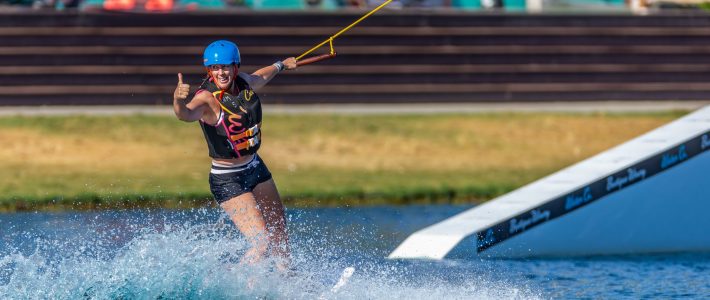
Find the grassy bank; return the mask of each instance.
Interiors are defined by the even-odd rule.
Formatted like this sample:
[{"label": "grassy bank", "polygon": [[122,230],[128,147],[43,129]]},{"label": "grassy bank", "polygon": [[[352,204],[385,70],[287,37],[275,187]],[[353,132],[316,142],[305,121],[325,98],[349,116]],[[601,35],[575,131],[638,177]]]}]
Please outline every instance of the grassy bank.
[{"label": "grassy bank", "polygon": [[[326,115],[265,115],[261,155],[269,166],[288,205],[322,205],[483,201],[506,192],[677,118],[687,112],[638,114],[505,114],[358,116]],[[151,206],[176,207],[202,205],[210,200],[207,178],[210,163],[198,123],[182,123],[171,116],[137,116],[101,117],[0,117],[0,210]]]}]

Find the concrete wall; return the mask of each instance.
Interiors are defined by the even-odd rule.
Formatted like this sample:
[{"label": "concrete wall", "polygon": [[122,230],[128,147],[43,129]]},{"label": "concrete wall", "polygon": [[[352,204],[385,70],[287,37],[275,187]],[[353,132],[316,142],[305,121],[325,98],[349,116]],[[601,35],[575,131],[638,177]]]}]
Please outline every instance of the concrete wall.
[{"label": "concrete wall", "polygon": [[[384,103],[615,100],[708,100],[710,94],[710,16],[559,15],[500,15],[469,12],[380,11],[334,41],[338,58],[281,74],[261,93],[265,101],[271,103]],[[205,45],[216,39],[231,39],[239,44],[243,54],[243,71],[251,71],[289,56],[296,56],[330,36],[362,15],[362,11],[336,12],[235,12],[155,14],[20,12],[0,14],[0,105],[109,104],[163,104],[170,103],[178,72],[183,72],[190,83],[199,84],[204,72],[201,66],[201,53]]]}]

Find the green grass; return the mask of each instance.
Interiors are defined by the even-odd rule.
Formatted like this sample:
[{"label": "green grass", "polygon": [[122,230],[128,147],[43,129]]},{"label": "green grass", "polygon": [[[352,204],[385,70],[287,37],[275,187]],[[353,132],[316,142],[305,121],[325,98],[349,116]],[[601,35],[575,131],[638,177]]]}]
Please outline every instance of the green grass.
[{"label": "green grass", "polygon": [[[263,145],[260,153],[273,173],[281,194],[288,206],[306,206],[451,202],[481,202],[497,196],[682,116],[685,112],[636,114],[560,114],[542,113],[520,114],[373,115],[355,116],[333,115],[266,115],[264,122]],[[198,124],[181,122],[170,116],[137,116],[0,117],[0,210],[131,207],[136,206],[184,207],[208,204],[210,196],[208,186],[209,158]]]}]

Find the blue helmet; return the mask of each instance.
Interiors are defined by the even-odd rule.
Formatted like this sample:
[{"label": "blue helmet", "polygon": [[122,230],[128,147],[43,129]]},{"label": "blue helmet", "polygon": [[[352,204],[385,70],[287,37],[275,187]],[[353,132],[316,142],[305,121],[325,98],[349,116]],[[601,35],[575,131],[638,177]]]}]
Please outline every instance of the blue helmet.
[{"label": "blue helmet", "polygon": [[235,43],[225,40],[220,40],[213,42],[207,46],[204,52],[203,58],[203,62],[205,67],[212,65],[219,64],[225,65],[230,64],[235,64],[239,65],[241,61],[239,49]]}]

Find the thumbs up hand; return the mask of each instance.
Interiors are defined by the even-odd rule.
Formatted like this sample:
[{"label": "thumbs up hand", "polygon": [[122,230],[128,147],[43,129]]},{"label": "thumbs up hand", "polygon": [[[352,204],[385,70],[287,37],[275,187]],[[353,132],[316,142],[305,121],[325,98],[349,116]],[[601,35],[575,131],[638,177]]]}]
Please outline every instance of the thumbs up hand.
[{"label": "thumbs up hand", "polygon": [[174,93],[174,99],[177,100],[184,100],[187,98],[190,91],[190,85],[185,83],[183,83],[183,78],[181,73],[178,73],[178,81],[177,86]]}]

